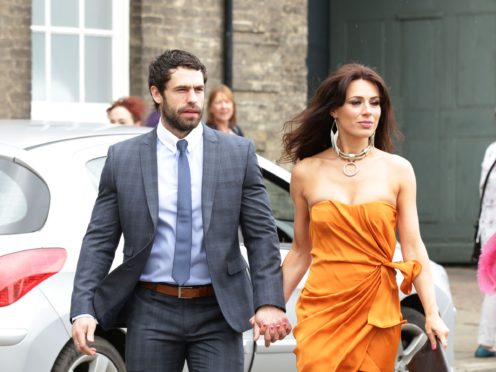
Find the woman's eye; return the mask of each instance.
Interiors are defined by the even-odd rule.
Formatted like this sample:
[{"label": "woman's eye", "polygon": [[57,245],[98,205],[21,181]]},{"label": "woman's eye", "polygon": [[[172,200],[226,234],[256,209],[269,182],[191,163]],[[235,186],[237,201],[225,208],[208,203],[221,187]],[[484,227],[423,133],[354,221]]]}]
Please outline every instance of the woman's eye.
[{"label": "woman's eye", "polygon": [[351,103],[349,104],[356,105],[354,106],[359,105],[361,104],[361,101],[356,100],[353,100],[349,102]]},{"label": "woman's eye", "polygon": [[379,106],[380,105],[380,101],[372,101],[369,103],[373,106]]}]

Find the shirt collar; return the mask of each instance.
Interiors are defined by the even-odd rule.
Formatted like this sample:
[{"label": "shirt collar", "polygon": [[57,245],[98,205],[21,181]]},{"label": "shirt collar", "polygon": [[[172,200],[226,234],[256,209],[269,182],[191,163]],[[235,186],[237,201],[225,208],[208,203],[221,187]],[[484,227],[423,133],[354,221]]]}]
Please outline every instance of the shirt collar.
[{"label": "shirt collar", "polygon": [[[174,155],[177,151],[177,143],[180,139],[167,129],[165,127],[160,120],[157,129],[157,136],[160,142],[170,150]],[[200,122],[184,139],[188,142],[188,146],[187,150],[190,154],[199,145],[203,135],[203,124]]]}]

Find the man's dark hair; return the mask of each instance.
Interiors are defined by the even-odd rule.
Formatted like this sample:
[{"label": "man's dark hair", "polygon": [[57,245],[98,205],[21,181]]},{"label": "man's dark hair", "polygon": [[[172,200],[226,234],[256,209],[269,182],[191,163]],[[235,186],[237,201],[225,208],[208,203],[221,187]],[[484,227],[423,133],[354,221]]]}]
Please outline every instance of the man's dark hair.
[{"label": "man's dark hair", "polygon": [[183,50],[173,49],[175,50],[167,50],[153,61],[149,66],[149,79],[148,77],[149,90],[152,86],[156,86],[162,95],[167,83],[170,80],[172,72],[179,67],[182,67],[202,71],[205,84],[207,80],[207,75],[206,68],[202,62],[194,55]]}]

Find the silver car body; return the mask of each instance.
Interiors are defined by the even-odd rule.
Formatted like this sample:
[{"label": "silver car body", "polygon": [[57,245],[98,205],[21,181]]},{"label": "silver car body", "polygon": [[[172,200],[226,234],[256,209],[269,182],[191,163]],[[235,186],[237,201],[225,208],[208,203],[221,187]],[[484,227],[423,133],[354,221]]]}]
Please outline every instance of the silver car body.
[{"label": "silver car body", "polygon": [[[100,171],[109,145],[146,132],[149,128],[73,123],[51,123],[24,121],[0,121],[0,159],[8,159],[27,168],[41,178],[48,186],[50,197],[49,213],[42,226],[35,231],[16,234],[0,234],[0,261],[12,253],[38,248],[61,247],[67,252],[67,258],[61,270],[35,287],[17,301],[7,306],[0,307],[0,371],[13,372],[35,372],[51,370],[56,360],[64,348],[71,347],[71,327],[69,319],[70,299],[74,275],[82,239],[89,221],[92,207],[96,197]],[[292,335],[266,349],[261,340],[254,344],[251,332],[244,333],[245,371],[296,371],[294,352],[295,341]],[[448,358],[453,361],[453,335],[455,313],[445,269],[433,262],[432,267],[437,299],[441,314],[451,330]],[[280,196],[288,206],[291,202],[288,195],[290,176],[288,171],[259,156],[260,165],[267,180],[273,180],[275,186],[268,187],[269,191],[280,188]],[[304,278],[287,305],[287,312],[293,325],[296,321],[294,307],[299,293],[304,283]],[[292,221],[278,219],[278,226],[284,236],[292,236]],[[0,292],[5,278],[11,267],[0,266]],[[284,240],[281,244],[281,254],[283,259],[290,246],[290,242]],[[112,371],[112,367],[100,367],[95,360],[91,366],[98,371]],[[114,267],[121,262],[122,256],[118,247]],[[111,343],[120,340],[101,332],[102,337],[108,337]],[[417,295],[413,293],[407,297],[401,294],[402,302]],[[410,301],[413,305],[419,301]],[[2,221],[0,212],[0,226]]]}]

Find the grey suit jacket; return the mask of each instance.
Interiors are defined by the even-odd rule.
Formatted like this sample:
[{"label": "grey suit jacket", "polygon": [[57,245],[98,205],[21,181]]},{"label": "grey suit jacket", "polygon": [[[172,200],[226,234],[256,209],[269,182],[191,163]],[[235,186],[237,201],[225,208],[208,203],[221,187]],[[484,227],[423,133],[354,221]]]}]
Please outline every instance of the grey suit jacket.
[{"label": "grey suit jacket", "polygon": [[[240,332],[250,328],[249,320],[257,307],[269,304],[284,309],[278,240],[276,229],[267,194],[252,142],[242,137],[224,134],[204,126],[203,143],[202,211],[204,235],[203,243],[206,250],[209,271],[217,300],[226,320],[233,329]],[[146,134],[121,142],[110,147],[100,181],[99,192],[82,246],[75,277],[71,308],[71,319],[78,314],[90,314],[96,317],[102,327],[106,329],[126,325],[126,308],[140,277],[151,250],[158,220],[157,141],[156,129]],[[124,239],[124,259],[122,264],[109,274],[110,269],[121,234]],[[240,253],[238,235],[238,225],[241,226],[248,253],[250,276],[247,271],[247,264]]]}]

